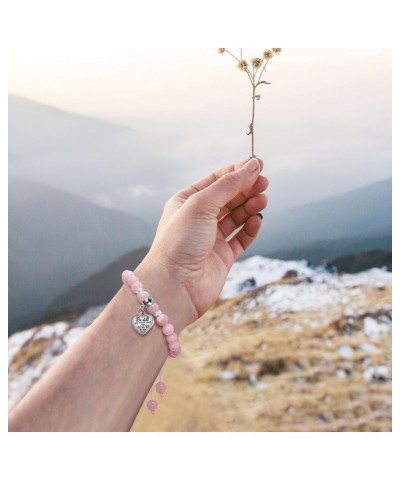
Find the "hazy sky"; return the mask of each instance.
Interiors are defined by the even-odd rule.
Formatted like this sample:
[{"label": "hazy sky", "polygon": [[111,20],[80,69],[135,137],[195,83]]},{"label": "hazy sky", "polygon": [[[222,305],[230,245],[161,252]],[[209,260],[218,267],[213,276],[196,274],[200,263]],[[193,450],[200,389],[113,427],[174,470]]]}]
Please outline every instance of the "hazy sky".
[{"label": "hazy sky", "polygon": [[[159,49],[137,50],[33,49],[29,50],[11,50],[9,60],[9,91],[63,109],[132,126],[142,130],[168,133],[182,138],[177,151],[168,153],[190,163],[182,175],[190,181],[208,173],[212,169],[249,156],[249,138],[245,133],[250,122],[251,92],[248,77],[238,70],[233,59],[227,55],[219,55],[215,49]],[[256,107],[255,135],[256,153],[265,160],[267,174],[281,192],[304,182],[304,193],[299,201],[309,201],[391,176],[391,51],[375,49],[284,49],[281,56],[273,58],[267,68],[266,78],[272,85],[260,87],[261,98]],[[263,49],[244,49],[245,58],[259,54]]]}]

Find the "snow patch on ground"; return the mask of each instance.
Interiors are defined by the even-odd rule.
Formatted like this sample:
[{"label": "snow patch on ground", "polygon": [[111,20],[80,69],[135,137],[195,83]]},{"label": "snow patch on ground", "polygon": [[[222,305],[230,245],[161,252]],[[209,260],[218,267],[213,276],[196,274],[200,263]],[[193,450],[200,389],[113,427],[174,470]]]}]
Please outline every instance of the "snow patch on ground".
[{"label": "snow patch on ground", "polygon": [[386,333],[389,329],[389,325],[385,323],[381,323],[371,317],[365,317],[364,320],[364,333],[372,340],[377,340],[382,333]]},{"label": "snow patch on ground", "polygon": [[[360,295],[361,291],[358,287],[367,285],[378,287],[390,286],[392,282],[392,273],[382,269],[374,268],[355,274],[346,274],[340,275],[333,273],[329,273],[323,270],[310,268],[305,261],[287,261],[267,258],[257,255],[236,263],[232,267],[220,296],[221,299],[228,299],[250,290],[279,281],[289,273],[300,280],[307,278],[311,281],[310,285],[305,284],[302,288],[297,285],[279,285],[270,295],[268,303],[277,307],[280,303],[283,309],[288,308],[283,303],[289,304],[296,300],[292,310],[296,311],[310,307],[316,308],[338,302],[344,304],[352,302],[352,298]],[[328,287],[336,287],[339,291],[335,293]]]},{"label": "snow patch on ground", "polygon": [[301,284],[295,285],[289,284],[287,285],[278,285],[268,288],[263,295],[259,295],[260,301],[259,303],[269,308],[277,313],[289,311],[296,312],[311,308],[316,309],[328,305],[340,303],[342,300],[340,292],[329,288],[328,284]]},{"label": "snow patch on ground", "polygon": [[[229,273],[224,287],[220,296],[223,299],[231,298],[239,294],[266,284],[272,283],[281,279],[289,272],[296,272],[299,278],[303,278],[315,274],[315,271],[307,266],[307,261],[287,261],[267,258],[259,255],[256,255],[245,260],[234,263]],[[255,285],[250,282],[248,286],[243,285],[248,279],[254,279]]]},{"label": "snow patch on ground", "polygon": [[346,345],[343,345],[338,348],[338,352],[342,357],[343,358],[347,359],[351,359],[353,355],[353,350],[350,346]]},{"label": "snow patch on ground", "polygon": [[372,366],[368,367],[366,371],[364,372],[364,376],[365,380],[370,381],[386,381],[391,379],[391,372],[390,367],[389,367],[385,365],[382,365],[378,366]]}]

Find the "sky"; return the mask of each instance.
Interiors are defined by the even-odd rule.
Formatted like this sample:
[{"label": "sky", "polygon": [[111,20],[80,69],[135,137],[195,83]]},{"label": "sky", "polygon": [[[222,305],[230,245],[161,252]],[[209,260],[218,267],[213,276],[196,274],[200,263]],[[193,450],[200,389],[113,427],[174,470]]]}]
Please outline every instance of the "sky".
[{"label": "sky", "polygon": [[[9,51],[9,92],[73,112],[104,119],[148,132],[162,133],[180,137],[179,149],[168,154],[178,157],[190,167],[183,175],[188,182],[202,177],[214,169],[247,157],[250,153],[250,137],[246,135],[251,113],[251,86],[246,74],[238,70],[231,56],[218,54],[217,49],[160,49],[22,49]],[[285,207],[285,192],[299,191],[299,201],[305,203],[391,176],[391,49],[284,49],[282,55],[272,58],[264,78],[272,84],[259,87],[261,98],[256,105],[255,126],[255,153],[265,161],[265,174],[271,179],[271,187],[281,192],[280,206]],[[249,59],[263,52],[264,47],[243,49],[245,59]],[[237,54],[240,49],[225,47]]]}]

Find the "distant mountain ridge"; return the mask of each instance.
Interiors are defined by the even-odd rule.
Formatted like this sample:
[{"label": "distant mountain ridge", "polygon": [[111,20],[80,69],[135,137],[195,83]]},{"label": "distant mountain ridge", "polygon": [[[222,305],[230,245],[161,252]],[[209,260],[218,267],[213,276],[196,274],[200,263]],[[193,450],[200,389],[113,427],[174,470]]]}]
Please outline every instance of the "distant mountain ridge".
[{"label": "distant mountain ridge", "polygon": [[[309,247],[313,244],[322,243],[336,245],[344,239],[353,239],[351,251],[338,249],[334,252],[326,248],[326,254],[330,257],[354,252],[358,250],[366,250],[374,248],[382,248],[387,249],[387,244],[392,232],[392,182],[390,178],[340,195],[336,195],[315,203],[300,206],[278,213],[269,214],[268,209],[265,213],[264,226],[255,242],[246,255],[250,256],[257,252],[267,256],[272,254],[296,251],[303,248],[313,253]],[[378,242],[363,249],[362,244],[369,239],[382,239],[382,244]]]},{"label": "distant mountain ridge", "polygon": [[[144,216],[154,223],[162,208],[163,201],[167,199],[174,179],[173,175],[179,168],[173,159],[165,154],[178,142],[177,138],[165,135],[142,132],[126,126],[119,125],[106,121],[65,111],[15,95],[9,95],[8,107],[9,173],[48,185],[85,198],[102,206],[120,209],[137,216]],[[137,198],[146,198],[138,203]]]},{"label": "distant mountain ridge", "polygon": [[153,234],[152,229],[142,220],[131,216],[123,212],[104,208],[93,204],[84,199],[26,179],[11,177],[9,181],[9,323],[10,331],[15,331],[26,314],[30,318],[43,309],[53,298],[112,261],[118,256],[135,248],[145,246]]},{"label": "distant mountain ridge", "polygon": [[[131,128],[67,112],[11,94],[9,98],[9,153],[10,191],[9,220],[9,299],[10,329],[19,328],[20,322],[29,321],[51,304],[69,306],[91,298],[90,290],[80,297],[74,288],[107,266],[126,253],[151,244],[168,189],[173,190],[179,165],[163,154],[169,142],[174,143],[177,139],[143,133]],[[317,265],[322,260],[372,250],[391,251],[392,181],[387,179],[346,193],[329,197],[320,201],[278,212],[266,209],[260,234],[243,258],[258,254],[281,259],[306,259]],[[97,205],[122,205],[136,217]],[[292,191],[287,195],[296,198]]]},{"label": "distant mountain ridge", "polygon": [[277,250],[271,255],[275,258],[281,258],[287,260],[306,259],[315,265],[326,260],[330,261],[334,258],[349,255],[375,250],[392,251],[392,239],[391,235],[385,235],[374,237],[362,237],[364,236],[337,239],[331,240],[320,240],[291,248],[281,250]]},{"label": "distant mountain ridge", "polygon": [[121,280],[121,272],[127,269],[134,270],[139,264],[149,251],[149,247],[143,247],[139,249],[131,251],[123,255],[113,262],[64,292],[54,299],[43,314],[50,317],[61,312],[67,312],[82,311],[89,307],[103,304],[108,302],[115,294],[122,285]]}]

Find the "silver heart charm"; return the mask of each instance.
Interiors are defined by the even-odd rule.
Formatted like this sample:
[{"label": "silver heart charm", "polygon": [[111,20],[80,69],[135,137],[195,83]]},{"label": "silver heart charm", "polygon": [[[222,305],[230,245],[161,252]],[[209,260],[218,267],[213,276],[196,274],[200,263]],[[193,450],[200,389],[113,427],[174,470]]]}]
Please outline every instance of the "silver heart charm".
[{"label": "silver heart charm", "polygon": [[136,315],[132,318],[131,322],[133,329],[141,335],[144,335],[149,332],[149,330],[153,327],[154,323],[154,318],[152,315],[148,314],[138,314],[140,315]]}]

